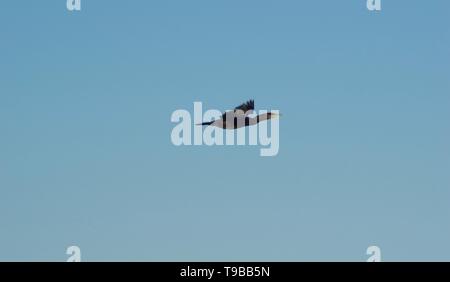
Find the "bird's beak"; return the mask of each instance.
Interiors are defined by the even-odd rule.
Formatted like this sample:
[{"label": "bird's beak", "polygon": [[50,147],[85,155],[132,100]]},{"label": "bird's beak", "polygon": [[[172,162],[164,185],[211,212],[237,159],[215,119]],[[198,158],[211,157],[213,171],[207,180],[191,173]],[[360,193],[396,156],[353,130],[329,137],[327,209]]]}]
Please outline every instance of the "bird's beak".
[{"label": "bird's beak", "polygon": [[278,118],[283,115],[281,114],[275,113],[271,113],[271,117],[274,118]]}]

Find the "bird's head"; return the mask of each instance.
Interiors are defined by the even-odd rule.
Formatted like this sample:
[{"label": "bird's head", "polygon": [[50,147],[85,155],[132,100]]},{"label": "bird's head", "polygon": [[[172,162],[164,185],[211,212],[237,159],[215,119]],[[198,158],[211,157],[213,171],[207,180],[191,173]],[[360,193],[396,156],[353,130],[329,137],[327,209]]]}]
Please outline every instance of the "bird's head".
[{"label": "bird's head", "polygon": [[270,119],[275,119],[280,117],[281,115],[281,114],[273,112],[268,112],[267,114],[267,118]]}]

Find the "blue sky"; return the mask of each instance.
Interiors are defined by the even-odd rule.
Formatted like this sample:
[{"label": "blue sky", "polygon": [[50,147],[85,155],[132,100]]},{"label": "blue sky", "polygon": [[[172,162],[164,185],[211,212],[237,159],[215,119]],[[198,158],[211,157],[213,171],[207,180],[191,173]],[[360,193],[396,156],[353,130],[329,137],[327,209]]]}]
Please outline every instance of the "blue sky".
[{"label": "blue sky", "polygon": [[[364,261],[366,248],[371,245],[380,246],[385,261],[450,260],[450,122],[450,3],[446,1],[383,1],[381,13],[367,12],[365,0],[351,1],[270,1],[266,0],[226,1],[82,1],[82,12],[67,12],[65,1],[3,1],[0,11],[0,260],[64,261],[66,247],[80,245],[83,261]],[[176,147],[170,141],[172,111],[192,108],[194,101],[202,101],[204,108],[229,109],[250,98],[254,98],[258,109],[279,109],[283,114],[280,124],[280,153],[275,158],[261,158],[256,146]]]}]

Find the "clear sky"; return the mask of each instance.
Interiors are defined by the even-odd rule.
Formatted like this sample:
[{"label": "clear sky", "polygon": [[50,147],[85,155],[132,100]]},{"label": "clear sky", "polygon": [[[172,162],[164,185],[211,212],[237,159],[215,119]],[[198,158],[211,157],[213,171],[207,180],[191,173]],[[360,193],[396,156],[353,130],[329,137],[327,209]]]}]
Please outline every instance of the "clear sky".
[{"label": "clear sky", "polygon": [[[98,1],[82,0],[82,12],[67,12],[65,0],[39,1],[10,0],[0,2],[0,260],[66,261],[66,247],[73,245],[81,247],[83,261],[365,261],[367,246],[379,245],[384,261],[450,260],[450,2],[446,0],[427,1],[383,0],[381,13],[368,12],[365,0],[344,1],[326,0],[269,0]],[[192,110],[194,101],[202,101],[205,108],[227,110],[252,97],[258,109],[277,109],[281,111],[279,156],[262,159],[256,146],[176,147],[170,141],[172,111],[179,109]]]}]

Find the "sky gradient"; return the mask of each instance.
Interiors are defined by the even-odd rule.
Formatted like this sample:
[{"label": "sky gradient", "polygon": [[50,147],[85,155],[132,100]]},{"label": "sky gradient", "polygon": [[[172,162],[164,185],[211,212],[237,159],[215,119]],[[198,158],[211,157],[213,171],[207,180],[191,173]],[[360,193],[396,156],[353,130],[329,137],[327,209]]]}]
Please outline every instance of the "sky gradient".
[{"label": "sky gradient", "polygon": [[[450,261],[450,2],[445,0],[428,1],[384,0],[381,12],[368,12],[365,1],[232,0],[146,1],[82,1],[82,12],[68,12],[65,1],[22,1],[1,2],[0,13],[0,261],[66,261],[66,247],[74,244],[81,248],[83,261],[364,261],[367,247],[374,245],[381,247],[383,261]],[[204,108],[227,110],[253,98],[258,109],[277,109],[283,114],[280,124],[280,152],[275,158],[261,158],[258,146],[174,146],[170,140],[172,111],[179,109],[193,110],[193,102],[202,101]]]}]

